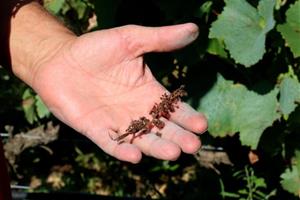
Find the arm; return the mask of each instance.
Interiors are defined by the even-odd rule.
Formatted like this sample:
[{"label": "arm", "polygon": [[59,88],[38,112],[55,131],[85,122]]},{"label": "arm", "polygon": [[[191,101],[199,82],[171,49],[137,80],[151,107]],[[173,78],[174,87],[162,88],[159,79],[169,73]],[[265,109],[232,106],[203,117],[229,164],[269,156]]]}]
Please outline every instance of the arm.
[{"label": "arm", "polygon": [[194,153],[200,148],[200,139],[192,133],[202,133],[207,129],[207,123],[205,117],[184,103],[179,103],[179,109],[171,116],[170,120],[165,119],[165,128],[161,130],[162,137],[158,137],[154,131],[136,139],[132,143],[125,143],[119,144],[111,139],[110,134],[123,134],[131,121],[143,116],[149,117],[149,112],[155,102],[159,101],[160,96],[167,91],[153,76],[149,68],[143,61],[143,54],[154,51],[158,52],[175,50],[192,42],[198,36],[198,29],[193,23],[156,28],[136,26],[132,25],[94,32],[77,37],[50,15],[36,2],[31,2],[21,7],[11,18],[8,50],[13,73],[32,87],[41,97],[52,113],[64,122],[93,141],[107,153],[119,159],[135,163],[141,159],[142,153],[159,159],[172,160],[176,159],[182,151],[186,153]]}]

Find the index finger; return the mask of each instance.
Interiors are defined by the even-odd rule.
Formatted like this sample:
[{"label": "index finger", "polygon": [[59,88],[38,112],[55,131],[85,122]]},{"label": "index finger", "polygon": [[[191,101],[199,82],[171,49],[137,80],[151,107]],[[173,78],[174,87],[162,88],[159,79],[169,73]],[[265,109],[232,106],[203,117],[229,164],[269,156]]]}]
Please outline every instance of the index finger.
[{"label": "index finger", "polygon": [[179,125],[187,130],[188,130],[195,133],[202,133],[206,131],[208,127],[208,123],[206,118],[205,115],[193,109],[189,104],[182,102],[178,102],[178,108],[175,112],[171,114],[170,120]]}]

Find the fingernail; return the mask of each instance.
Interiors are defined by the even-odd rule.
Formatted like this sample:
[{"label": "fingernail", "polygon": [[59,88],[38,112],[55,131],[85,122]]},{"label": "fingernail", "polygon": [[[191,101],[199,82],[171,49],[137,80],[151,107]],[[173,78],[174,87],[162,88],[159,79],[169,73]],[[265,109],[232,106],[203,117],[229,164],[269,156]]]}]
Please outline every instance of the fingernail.
[{"label": "fingernail", "polygon": [[195,40],[198,36],[199,34],[199,30],[198,26],[192,23],[189,23],[190,27],[189,28],[190,35],[189,33],[189,40],[191,41]]}]

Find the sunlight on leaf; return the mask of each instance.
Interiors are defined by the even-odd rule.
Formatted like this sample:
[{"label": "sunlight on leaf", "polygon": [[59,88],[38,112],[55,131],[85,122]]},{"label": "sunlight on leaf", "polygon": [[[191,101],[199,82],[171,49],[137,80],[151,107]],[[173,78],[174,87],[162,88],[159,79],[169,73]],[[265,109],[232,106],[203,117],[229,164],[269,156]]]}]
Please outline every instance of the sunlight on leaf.
[{"label": "sunlight on leaf", "polygon": [[265,52],[265,46],[266,34],[274,27],[275,23],[273,16],[273,12],[275,1],[273,0],[261,0],[259,4],[257,9],[251,6],[247,1],[243,0],[225,0],[226,5],[223,11],[219,16],[217,20],[213,23],[210,29],[209,38],[214,38],[223,39],[226,47],[229,51],[231,56],[236,62],[244,65],[248,67],[257,63],[263,56]]},{"label": "sunlight on leaf", "polygon": [[280,115],[277,112],[278,105],[277,98],[278,90],[275,89],[265,95],[260,95],[252,91],[250,91],[244,86],[240,84],[235,84],[231,81],[226,81],[220,74],[216,83],[211,89],[201,100],[198,110],[204,112],[208,118],[210,134],[216,137],[224,137],[229,135],[233,135],[238,132],[240,132],[240,139],[243,145],[249,145],[254,149],[257,147],[260,137],[265,129],[273,124],[274,121],[278,119]]}]

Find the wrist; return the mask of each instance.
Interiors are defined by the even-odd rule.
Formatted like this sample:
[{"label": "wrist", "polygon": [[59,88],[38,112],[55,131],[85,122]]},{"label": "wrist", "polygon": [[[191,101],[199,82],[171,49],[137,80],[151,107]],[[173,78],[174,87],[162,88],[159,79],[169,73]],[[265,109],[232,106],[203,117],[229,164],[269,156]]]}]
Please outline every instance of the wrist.
[{"label": "wrist", "polygon": [[11,18],[10,24],[11,24],[9,39],[9,52],[12,72],[22,80],[31,86],[36,72],[41,65],[58,53],[59,50],[76,37],[73,33],[47,12],[44,9],[38,2],[31,2],[20,7],[16,13]]},{"label": "wrist", "polygon": [[63,54],[63,49],[69,48],[67,47],[76,37],[75,35],[69,32],[68,32],[67,32],[62,31],[58,33],[58,31],[55,35],[39,40],[41,41],[37,41],[37,45],[35,49],[36,50],[33,50],[31,58],[28,60],[25,66],[19,65],[12,65],[12,67],[13,73],[30,86],[33,87],[34,79],[35,79],[37,75],[39,70],[53,59],[60,54]]}]

